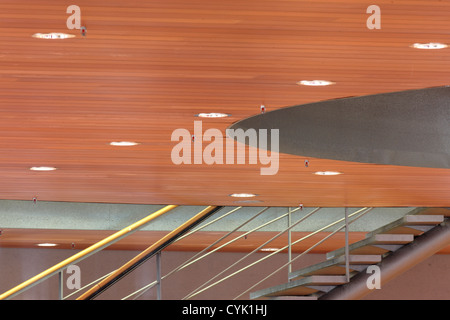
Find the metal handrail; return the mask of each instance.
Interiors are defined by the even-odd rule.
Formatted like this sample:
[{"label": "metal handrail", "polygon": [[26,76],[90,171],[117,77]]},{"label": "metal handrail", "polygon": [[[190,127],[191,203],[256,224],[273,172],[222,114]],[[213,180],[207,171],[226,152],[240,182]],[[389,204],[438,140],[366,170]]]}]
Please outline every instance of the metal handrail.
[{"label": "metal handrail", "polygon": [[[177,242],[190,235],[205,228],[206,227],[216,222],[241,209],[243,207],[239,206],[218,217],[213,220],[198,227],[190,231],[176,239],[173,243]],[[108,276],[112,274],[114,270],[109,273],[97,279],[75,291],[69,294],[62,299],[64,300],[88,288],[104,279]],[[149,290],[159,282],[155,281],[136,291],[121,299],[121,300],[125,300],[134,295],[144,290]],[[161,280],[165,278],[169,274],[161,278]],[[144,291],[142,294],[146,292]]]},{"label": "metal handrail", "polygon": [[[302,209],[299,207],[289,212],[271,220],[262,224],[235,238],[209,252],[194,260],[193,260],[198,254],[184,262],[167,274],[160,279],[162,280],[174,273],[181,270],[194,263],[199,261],[209,255],[241,238],[242,238],[264,227],[285,217],[289,214]],[[127,299],[132,296],[136,294],[140,293],[139,296],[135,297],[134,300],[140,296],[157,284],[157,281],[153,281],[145,286],[133,292],[122,299],[123,300]],[[268,209],[267,208],[257,213],[257,215],[251,218],[242,224],[240,225],[242,226],[252,220],[257,216]],[[206,248],[206,249],[210,249],[211,245]],[[204,249],[202,252],[206,251]]]},{"label": "metal handrail", "polygon": [[[254,288],[286,267],[291,264],[298,259],[308,253],[322,243],[333,236],[344,228],[346,228],[351,224],[372,210],[374,208],[371,208],[363,212],[358,216],[356,218],[349,222],[346,220],[345,224],[326,236],[322,239],[311,246],[306,250],[301,253],[296,257],[286,263],[258,282],[234,298],[233,300],[237,299]],[[347,256],[346,259],[348,259]]]},{"label": "metal handrail", "polygon": [[109,272],[111,273],[106,274],[99,278],[82,287],[71,293],[62,298],[62,300],[65,300],[74,295],[84,290],[98,282],[102,280],[111,274],[112,274],[113,271]]},{"label": "metal handrail", "polygon": [[105,248],[129,235],[142,228],[151,221],[165,213],[178,207],[177,205],[169,205],[136,222],[129,226],[98,242],[44,271],[24,282],[0,295],[0,300],[9,299],[27,290],[37,284],[45,280],[63,270],[70,265],[81,261],[93,254],[104,249]]},{"label": "metal handrail", "polygon": [[[276,235],[271,238],[243,257],[239,259],[235,262],[217,274],[209,280],[197,288],[185,297],[182,299],[186,299],[190,298],[190,295],[199,290],[206,285],[227,271],[236,265],[250,256],[254,253],[258,251],[271,242],[296,226],[314,214],[322,208],[316,208],[309,213],[298,220],[298,221],[291,225],[287,228],[281,231]],[[292,214],[292,211],[288,212]]]},{"label": "metal handrail", "polygon": [[220,210],[223,207],[209,206],[208,207],[166,235],[139,254],[130,260],[100,282],[77,298],[79,300],[92,299],[105,290],[146,261],[158,253],[163,249],[172,243],[176,239],[187,232],[208,217]]},{"label": "metal handrail", "polygon": [[[204,288],[198,291],[189,294],[182,299],[184,300],[189,299],[226,280],[253,266],[284,250],[290,246],[288,245],[285,246],[258,260],[242,268],[223,278]],[[337,224],[346,219],[342,218],[332,223],[313,232],[293,242],[292,245],[296,244],[307,239],[308,238]],[[349,215],[348,217],[351,217],[363,211],[368,209],[367,208],[363,208]]]},{"label": "metal handrail", "polygon": [[[269,207],[265,207],[265,208],[261,210],[255,215],[238,226],[202,250],[184,262],[164,276],[160,278],[162,280],[166,278],[172,274],[179,271],[192,264],[204,258],[210,254],[206,254],[195,260],[195,258],[205,252],[224,239],[241,228],[242,227],[256,218],[263,213],[269,209]],[[153,282],[134,292],[121,299],[125,300],[134,295],[140,292],[139,296],[135,297],[135,299],[143,294],[157,284],[158,281],[153,281]],[[236,210],[235,209],[222,216],[204,225],[210,225],[210,224],[219,220],[223,217],[228,215]],[[190,235],[199,230],[202,228],[198,228],[188,234]],[[213,250],[211,253],[215,251]]]},{"label": "metal handrail", "polygon": [[240,210],[242,207],[240,206],[233,209],[219,217],[207,223],[196,228],[195,228],[184,235],[175,240],[174,243],[179,241],[186,237],[187,237],[194,233],[199,231],[216,222],[221,220],[222,219],[235,212],[236,211]]},{"label": "metal handrail", "polygon": [[[348,226],[359,218],[372,210],[374,208],[363,208],[349,215],[345,214],[345,217],[327,225],[293,242],[290,237],[287,245],[209,285],[207,285],[237,264],[256,252],[286,232],[291,230],[300,223],[321,209],[317,208],[308,213],[293,224],[291,224],[290,214],[302,209],[302,207],[291,210],[287,213],[260,225],[208,252],[212,247],[269,209],[269,207],[265,207],[255,215],[214,242],[162,277],[159,275],[157,280],[126,296],[122,300],[128,299],[132,296],[137,295],[134,299],[138,298],[151,288],[167,277],[185,268],[241,238],[287,216],[288,216],[288,227],[277,234],[249,253],[220,272],[187,295],[182,300],[189,299],[257,264],[282,251],[300,242],[345,220],[345,224],[337,229],[293,259],[289,255],[289,261],[242,293],[233,299],[237,299],[287,266],[291,266],[294,261],[301,257],[344,228],[348,231]],[[157,217],[177,207],[175,204],[165,207],[93,245],[23,283],[0,295],[0,299],[9,299],[27,290],[33,286],[65,269],[68,265],[76,263],[105,248],[115,242],[136,231]],[[219,217],[193,230],[194,226],[198,224],[218,211],[218,207],[210,206],[170,233],[177,233],[165,246],[158,246],[167,236],[156,243],[143,252],[138,257],[151,249],[151,254],[146,257],[145,261],[155,254],[159,254],[166,246],[182,239],[220,220],[242,208],[238,207]],[[125,265],[80,288],[65,297],[60,297],[64,300],[93,285],[95,286],[77,299],[84,299],[100,288],[112,278],[121,272]],[[359,214],[356,218],[350,221],[346,219]]]},{"label": "metal handrail", "polygon": [[[287,216],[289,214],[287,213],[285,214],[280,216],[257,227],[242,234],[222,245],[218,247],[207,253],[201,257],[191,262],[185,266],[183,267],[186,267],[191,264],[219,250],[236,241],[247,236],[248,235],[262,228]],[[301,209],[299,208],[295,209],[297,210],[292,211],[291,212],[291,213],[295,211]]]}]

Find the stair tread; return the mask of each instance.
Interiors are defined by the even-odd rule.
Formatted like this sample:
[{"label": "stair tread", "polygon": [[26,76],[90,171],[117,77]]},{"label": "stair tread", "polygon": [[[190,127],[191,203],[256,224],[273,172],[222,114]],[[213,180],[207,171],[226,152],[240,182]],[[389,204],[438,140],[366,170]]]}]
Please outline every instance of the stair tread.
[{"label": "stair tread", "polygon": [[444,221],[444,216],[442,215],[405,215],[404,220],[406,225],[425,225],[429,224],[433,225],[438,224]]},{"label": "stair tread", "polygon": [[315,275],[307,277],[264,289],[251,293],[250,296],[251,299],[257,299],[262,297],[285,296],[303,296],[312,294],[316,292],[321,291],[320,287],[324,286],[324,291],[328,291],[330,286],[335,286],[343,284],[347,282],[345,276],[325,275]]},{"label": "stair tread", "polygon": [[[365,239],[349,245],[349,266],[351,271],[356,270],[361,271],[369,264],[375,264],[380,262],[383,254],[390,251],[394,251],[406,244],[414,241],[414,237],[428,231],[444,221],[446,217],[450,217],[450,210],[446,208],[416,208],[408,214],[401,218],[387,225],[377,229],[367,234]],[[347,279],[345,275],[345,248],[341,248],[326,254],[327,260],[322,262],[290,273],[288,278],[293,281],[257,291],[250,294],[250,299],[259,299],[263,298],[276,299],[316,299],[320,295],[331,290],[337,286],[347,283]]]},{"label": "stair tread", "polygon": [[428,226],[432,227],[444,221],[444,215],[420,214],[409,214],[391,223],[372,231],[366,235],[367,238],[371,237],[376,234],[390,234],[394,233],[399,234],[408,234],[419,235],[428,230],[420,228],[422,226]]},{"label": "stair tread", "polygon": [[[342,275],[346,273],[345,266],[345,256],[340,256],[333,259],[328,260],[294,271],[289,274],[289,280],[298,279],[299,277],[303,277],[311,275]],[[381,262],[381,255],[349,255],[349,260],[350,272],[360,269],[359,266],[364,265],[375,264]]]},{"label": "stair tread", "polygon": [[425,208],[421,207],[415,209],[409,213],[407,214],[412,215],[418,214],[419,215],[442,215],[446,217],[450,217],[450,208]]},{"label": "stair tread", "polygon": [[[356,255],[357,254],[361,254],[374,255],[381,254],[398,249],[398,245],[403,245],[412,242],[414,239],[414,235],[410,234],[375,234],[375,235],[349,245],[349,253]],[[341,248],[327,253],[327,259],[332,259],[345,254],[345,248]]]}]

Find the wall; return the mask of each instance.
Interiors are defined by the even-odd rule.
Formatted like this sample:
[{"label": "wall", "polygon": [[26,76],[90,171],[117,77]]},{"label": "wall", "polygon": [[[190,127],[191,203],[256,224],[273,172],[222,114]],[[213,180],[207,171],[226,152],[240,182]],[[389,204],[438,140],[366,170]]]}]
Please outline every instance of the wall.
[{"label": "wall", "polygon": [[381,290],[375,290],[364,298],[366,300],[395,300],[399,299],[418,300],[426,299],[429,300],[450,300],[450,255],[439,254],[433,256],[412,268],[398,277],[387,283],[382,286]]},{"label": "wall", "polygon": [[[365,299],[450,299],[450,284],[448,272],[450,265],[450,255],[435,255],[394,280],[368,295]],[[76,253],[77,250],[0,248],[0,289],[1,293],[26,280],[49,267]],[[240,253],[224,253],[213,253],[201,261],[169,277],[162,282],[162,291],[163,299],[180,299],[232,263],[246,254]],[[195,299],[232,299],[275,270],[287,261],[287,254],[278,254],[198,295]],[[77,264],[81,269],[81,276],[83,286],[120,266],[138,253],[134,251],[127,251],[105,250]],[[98,299],[120,299],[137,289],[155,280],[156,274],[156,268],[155,259],[151,259],[106,292],[99,296]],[[20,295],[14,299],[58,299],[58,277],[55,276]],[[182,252],[164,251],[162,255],[162,275],[166,274],[195,254],[191,252]],[[255,287],[252,291],[287,282],[287,271],[283,270],[265,282]],[[319,254],[311,254],[303,257],[294,265],[294,270],[320,261],[325,257]],[[141,299],[156,299],[156,289],[150,289]],[[246,264],[266,256],[268,253],[258,253],[246,260]],[[65,273],[64,278],[64,284],[70,275]],[[65,287],[64,294],[72,292]],[[248,299],[248,294],[245,294],[241,299]],[[238,269],[232,268],[227,274]],[[245,266],[241,264],[237,267]]]}]

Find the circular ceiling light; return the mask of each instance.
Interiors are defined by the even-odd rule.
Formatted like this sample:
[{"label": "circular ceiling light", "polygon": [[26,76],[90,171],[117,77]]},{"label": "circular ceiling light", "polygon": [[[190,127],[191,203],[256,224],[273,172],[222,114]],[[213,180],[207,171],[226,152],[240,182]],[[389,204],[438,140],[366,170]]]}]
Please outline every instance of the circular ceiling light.
[{"label": "circular ceiling light", "polygon": [[139,143],[131,141],[117,141],[113,142],[110,142],[110,145],[115,146],[135,146],[139,144]]},{"label": "circular ceiling light", "polygon": [[222,118],[230,116],[229,114],[221,113],[200,113],[196,115],[197,117],[206,118]]},{"label": "circular ceiling light", "polygon": [[440,43],[414,43],[412,46],[413,48],[420,49],[432,50],[439,49],[443,49],[448,47],[448,45]]},{"label": "circular ceiling light", "polygon": [[299,85],[310,86],[327,86],[335,84],[335,83],[330,81],[324,80],[302,80],[296,83]]},{"label": "circular ceiling light", "polygon": [[43,166],[34,166],[30,168],[30,170],[35,171],[53,171],[57,169],[58,168],[53,167]]},{"label": "circular ceiling light", "polygon": [[327,176],[331,176],[343,174],[341,172],[333,171],[319,171],[314,173],[316,175]]},{"label": "circular ceiling light", "polygon": [[32,37],[40,39],[64,39],[76,37],[74,35],[62,33],[45,33],[47,34],[39,33],[35,33],[37,34],[33,34]]},{"label": "circular ceiling light", "polygon": [[244,198],[255,197],[256,195],[257,194],[241,193],[236,193],[229,195],[232,197],[240,198]]}]

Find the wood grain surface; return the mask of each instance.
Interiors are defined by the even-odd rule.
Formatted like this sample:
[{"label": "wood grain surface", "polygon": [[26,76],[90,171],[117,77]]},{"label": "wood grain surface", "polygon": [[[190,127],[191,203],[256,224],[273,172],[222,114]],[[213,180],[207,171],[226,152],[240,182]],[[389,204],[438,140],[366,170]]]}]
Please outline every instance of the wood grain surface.
[{"label": "wood grain surface", "polygon": [[[51,1],[1,0],[0,5],[0,198],[58,201],[200,205],[239,205],[228,194],[241,192],[258,194],[256,202],[243,205],[296,206],[301,202],[306,206],[450,206],[450,171],[446,169],[411,168],[311,159],[306,169],[302,156],[280,155],[280,171],[274,176],[260,176],[260,164],[226,165],[173,165],[170,155],[175,143],[171,141],[171,133],[178,128],[192,129],[196,114],[203,112],[224,112],[232,115],[228,118],[203,120],[203,129],[216,128],[223,131],[234,122],[259,113],[261,103],[269,110],[328,99],[447,85],[450,71],[450,50],[418,50],[410,47],[415,42],[446,42],[450,28],[450,3],[445,1],[376,1],[381,9],[381,30],[369,30],[366,26],[368,1],[346,0],[305,1],[301,0],[223,1],[192,0],[144,1],[75,1],[81,9],[81,24],[88,29],[84,38],[78,30],[68,30],[66,9],[73,1]],[[32,34],[63,31],[77,36],[71,39],[61,40],[35,39]],[[298,86],[297,81],[319,79],[334,81],[336,85],[325,87]],[[138,141],[140,145],[133,147],[112,147],[110,141]],[[339,170],[342,175],[332,177],[315,176],[314,171]],[[33,172],[28,169],[33,166],[53,166],[59,169],[51,172]]]}]

